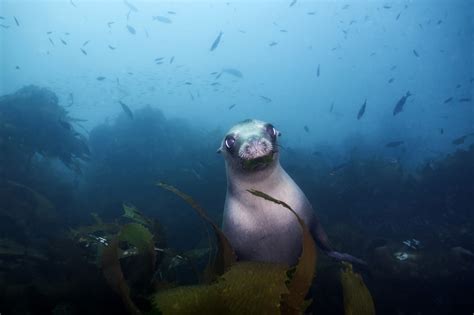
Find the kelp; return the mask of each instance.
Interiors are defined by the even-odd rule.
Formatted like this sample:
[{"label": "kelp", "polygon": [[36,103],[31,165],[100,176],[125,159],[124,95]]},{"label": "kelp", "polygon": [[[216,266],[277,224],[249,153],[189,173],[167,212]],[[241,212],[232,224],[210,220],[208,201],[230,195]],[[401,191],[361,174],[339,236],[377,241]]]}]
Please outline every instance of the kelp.
[{"label": "kelp", "polygon": [[291,277],[287,285],[288,287],[288,293],[282,296],[282,304],[281,309],[283,314],[300,314],[309,304],[307,301],[305,304],[305,297],[312,283],[315,273],[317,255],[315,243],[307,226],[304,222],[298,215],[289,205],[282,201],[274,198],[263,192],[252,189],[246,190],[256,196],[283,206],[293,213],[298,221],[302,229],[302,252],[297,264],[293,270],[291,270]]},{"label": "kelp", "polygon": [[215,282],[211,285],[189,286],[180,287],[155,293],[152,304],[164,314],[206,314],[210,315],[217,314],[278,314],[280,309],[280,297],[289,291],[285,285],[287,266],[277,264],[254,262],[240,262],[235,264]]},{"label": "kelp", "polygon": [[344,269],[341,271],[340,276],[343,292],[345,315],[370,315],[375,314],[375,309],[372,297],[360,274],[354,272],[351,264],[344,262]]},{"label": "kelp", "polygon": [[162,188],[172,192],[187,202],[196,212],[202,219],[211,225],[216,236],[218,245],[218,250],[215,258],[211,268],[211,272],[216,275],[220,275],[230,268],[231,265],[236,261],[236,257],[234,251],[231,246],[227,238],[221,230],[208,216],[203,208],[188,195],[180,191],[174,187],[164,183],[160,182],[156,184]]},{"label": "kelp", "polygon": [[125,217],[131,220],[143,225],[147,227],[151,227],[152,225],[152,221],[144,216],[134,205],[125,203],[122,205],[124,212],[123,217]]}]

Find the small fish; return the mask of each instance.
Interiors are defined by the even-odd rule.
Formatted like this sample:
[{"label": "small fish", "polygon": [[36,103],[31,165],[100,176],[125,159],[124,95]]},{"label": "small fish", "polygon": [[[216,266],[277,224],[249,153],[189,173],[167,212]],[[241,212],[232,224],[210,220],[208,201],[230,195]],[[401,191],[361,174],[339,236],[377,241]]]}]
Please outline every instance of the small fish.
[{"label": "small fish", "polygon": [[130,11],[137,12],[138,12],[138,9],[133,5],[126,0],[124,0],[124,4],[128,7]]},{"label": "small fish", "polygon": [[115,50],[116,48],[116,47],[109,45],[108,44],[108,48],[111,50]]},{"label": "small fish", "polygon": [[193,94],[189,91],[188,92],[192,101],[194,101],[194,99],[195,99]]},{"label": "small fish", "polygon": [[222,70],[222,72],[232,75],[238,78],[242,78],[243,76],[243,75],[239,70],[231,68],[226,68]]},{"label": "small fish", "polygon": [[128,31],[132,34],[135,35],[136,33],[136,32],[135,28],[129,25],[126,26]]},{"label": "small fish", "polygon": [[220,42],[222,35],[223,34],[221,30],[216,38],[212,44],[210,48],[210,52],[211,51],[215,50],[218,46]]},{"label": "small fish", "polygon": [[309,128],[306,124],[303,128],[305,132],[309,133]]},{"label": "small fish", "polygon": [[396,15],[396,20],[400,20],[399,19],[401,15],[401,13],[398,13],[397,17]]},{"label": "small fish", "polygon": [[48,35],[49,35],[53,33],[52,31],[48,31],[47,34]]},{"label": "small fish", "polygon": [[388,83],[390,83],[394,82],[394,78],[390,78],[388,81]]},{"label": "small fish", "polygon": [[333,102],[330,107],[330,112],[329,110],[330,114],[333,110],[334,108],[334,102]]},{"label": "small fish", "polygon": [[318,64],[317,71],[317,77],[321,76],[320,75],[320,64]]},{"label": "small fish", "polygon": [[383,8],[386,9],[391,9],[391,6],[389,5],[384,5]]},{"label": "small fish", "polygon": [[185,85],[192,85],[192,82],[187,81],[186,80]]},{"label": "small fish", "polygon": [[111,28],[112,25],[116,23],[112,21],[107,23],[109,29],[110,28]]},{"label": "small fish", "polygon": [[364,102],[359,110],[357,117],[358,120],[360,120],[363,116],[365,112],[366,108],[366,104],[367,100],[364,101],[366,102]]},{"label": "small fish", "polygon": [[221,84],[217,82],[213,82],[212,84],[211,82],[211,86],[217,86]]},{"label": "small fish", "polygon": [[456,87],[457,88],[459,88],[463,86],[461,84],[457,84]]},{"label": "small fish", "polygon": [[394,65],[389,69],[392,71],[396,69],[397,67],[398,66]]},{"label": "small fish", "polygon": [[452,144],[457,145],[463,144],[468,137],[474,134],[474,133],[469,133],[471,134],[467,134],[453,140],[452,143]]},{"label": "small fish", "polygon": [[269,98],[265,96],[261,95],[259,97],[268,103],[272,102],[272,99]]},{"label": "small fish", "polygon": [[15,68],[16,70],[20,70],[20,66],[17,65]]},{"label": "small fish", "polygon": [[215,78],[216,80],[220,78],[222,74],[222,72],[221,72],[217,74]]},{"label": "small fish", "polygon": [[62,39],[59,40],[63,43],[61,44],[67,45],[67,42]]},{"label": "small fish", "polygon": [[2,16],[0,16],[0,19],[2,20],[6,19]]},{"label": "small fish", "polygon": [[167,11],[168,14],[172,15],[176,15],[176,12],[174,11]]},{"label": "small fish", "polygon": [[289,5],[289,7],[291,7],[295,5],[297,1],[298,0],[293,0]]},{"label": "small fish", "polygon": [[213,72],[211,72],[210,75],[215,75],[219,73],[215,71]]},{"label": "small fish", "polygon": [[53,40],[50,38],[48,38],[52,46],[55,46]]},{"label": "small fish", "polygon": [[443,24],[442,23],[443,21],[442,20],[438,20],[437,25]]},{"label": "small fish", "polygon": [[229,106],[228,109],[229,110],[230,110],[236,106],[236,104],[233,104]]},{"label": "small fish", "polygon": [[457,101],[462,102],[470,102],[471,100],[471,98],[461,98]]},{"label": "small fish", "polygon": [[450,103],[453,99],[453,97],[448,97],[450,98],[445,99],[443,103],[445,104]]},{"label": "small fish", "polygon": [[170,59],[169,63],[172,64],[174,60],[175,57],[173,55]]},{"label": "small fish", "polygon": [[417,51],[415,50],[413,50],[413,54],[417,57],[419,57],[419,55]]},{"label": "small fish", "polygon": [[172,22],[172,20],[166,17],[162,16],[153,16],[152,19],[159,22],[167,24],[171,24]]},{"label": "small fish", "polygon": [[105,80],[106,78],[103,76],[98,76],[96,79],[96,80],[101,81]]},{"label": "small fish", "polygon": [[133,119],[134,118],[133,113],[129,107],[124,103],[120,100],[118,101],[126,115],[131,119]]},{"label": "small fish", "polygon": [[404,143],[404,141],[394,141],[386,143],[385,147],[392,148],[397,147]]},{"label": "small fish", "polygon": [[85,41],[82,46],[83,47],[84,47],[91,41],[89,40]]},{"label": "small fish", "polygon": [[444,129],[442,128],[440,128],[439,132],[440,130],[440,134],[444,134]]},{"label": "small fish", "polygon": [[18,19],[14,16],[14,18],[15,22],[18,27],[20,26]]},{"label": "small fish", "polygon": [[85,55],[87,55],[87,53],[84,49],[80,48],[81,52]]},{"label": "small fish", "polygon": [[289,32],[285,29],[281,29],[280,32],[285,33]]},{"label": "small fish", "polygon": [[161,61],[165,58],[163,57],[157,57],[159,58],[155,58],[155,62]]},{"label": "small fish", "polygon": [[343,10],[345,10],[349,8],[350,6],[351,5],[347,4],[343,6],[342,9]]},{"label": "small fish", "polygon": [[317,13],[313,11],[309,12],[305,13],[308,15],[314,15]]},{"label": "small fish", "polygon": [[70,3],[72,6],[77,8],[77,6],[72,2],[74,1],[70,0]]},{"label": "small fish", "polygon": [[278,42],[273,41],[269,43],[270,48],[271,47],[274,46],[278,44]]},{"label": "small fish", "polygon": [[408,90],[406,94],[406,95],[401,98],[397,103],[394,108],[393,113],[394,116],[403,111],[403,108],[408,98],[408,97],[412,95]]},{"label": "small fish", "polygon": [[1,27],[5,29],[7,29],[11,26],[8,25],[0,24],[0,28]]},{"label": "small fish", "polygon": [[159,61],[154,64],[159,65],[163,64],[163,61]]}]

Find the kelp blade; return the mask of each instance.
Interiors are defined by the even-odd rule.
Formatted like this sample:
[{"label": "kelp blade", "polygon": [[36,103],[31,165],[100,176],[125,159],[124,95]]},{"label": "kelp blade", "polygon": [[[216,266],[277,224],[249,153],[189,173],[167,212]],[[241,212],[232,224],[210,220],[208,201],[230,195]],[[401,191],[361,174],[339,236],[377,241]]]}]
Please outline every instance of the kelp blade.
[{"label": "kelp blade", "polygon": [[281,310],[282,314],[301,314],[309,304],[305,302],[305,297],[311,286],[315,273],[317,256],[315,243],[307,226],[294,210],[286,203],[258,190],[248,189],[249,192],[256,196],[283,206],[293,213],[298,221],[302,229],[302,252],[297,263],[287,286],[289,292],[282,295],[282,299]]},{"label": "kelp blade", "polygon": [[354,273],[350,263],[344,263],[345,267],[341,272],[340,277],[343,290],[344,303],[345,315],[375,315],[375,306],[371,295],[362,278],[359,273]]},{"label": "kelp blade", "polygon": [[218,245],[218,251],[212,268],[212,272],[218,275],[222,275],[225,271],[229,269],[232,264],[236,261],[236,257],[234,251],[229,242],[227,238],[222,231],[208,216],[203,208],[188,195],[180,191],[174,187],[164,183],[160,182],[156,184],[162,188],[172,192],[181,198],[185,201],[197,212],[200,217],[211,225],[215,233],[217,239]]}]

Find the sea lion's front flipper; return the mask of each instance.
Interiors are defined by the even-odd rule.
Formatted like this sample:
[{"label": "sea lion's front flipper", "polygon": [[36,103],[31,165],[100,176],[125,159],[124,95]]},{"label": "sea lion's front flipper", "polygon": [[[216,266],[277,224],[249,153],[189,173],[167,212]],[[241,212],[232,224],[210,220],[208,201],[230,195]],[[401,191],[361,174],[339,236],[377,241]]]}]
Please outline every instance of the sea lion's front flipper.
[{"label": "sea lion's front flipper", "polygon": [[329,251],[331,252],[326,252],[326,255],[337,260],[341,261],[345,261],[357,264],[363,266],[367,266],[367,264],[365,261],[346,253],[342,253],[335,251]]}]

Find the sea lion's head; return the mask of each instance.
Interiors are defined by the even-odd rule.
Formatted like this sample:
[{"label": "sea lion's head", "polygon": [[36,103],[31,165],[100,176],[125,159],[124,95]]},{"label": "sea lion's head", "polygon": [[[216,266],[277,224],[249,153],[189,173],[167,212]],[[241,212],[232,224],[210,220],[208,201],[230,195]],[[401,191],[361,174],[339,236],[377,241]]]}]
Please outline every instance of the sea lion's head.
[{"label": "sea lion's head", "polygon": [[255,172],[263,170],[278,163],[278,150],[277,137],[281,135],[280,133],[272,124],[257,120],[247,119],[235,125],[229,130],[224,138],[218,151],[224,155],[228,167],[235,171],[244,172]]}]

